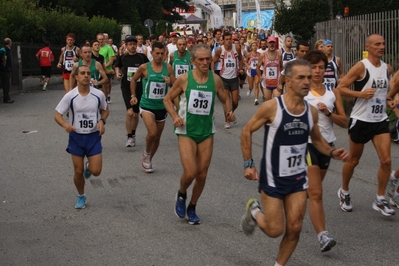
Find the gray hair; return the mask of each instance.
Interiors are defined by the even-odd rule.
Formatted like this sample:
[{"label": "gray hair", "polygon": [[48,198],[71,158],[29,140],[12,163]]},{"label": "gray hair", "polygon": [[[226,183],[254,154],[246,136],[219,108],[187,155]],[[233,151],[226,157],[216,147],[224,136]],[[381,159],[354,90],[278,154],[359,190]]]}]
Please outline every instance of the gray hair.
[{"label": "gray hair", "polygon": [[8,45],[13,42],[12,41],[10,38],[5,38],[4,41],[4,45]]},{"label": "gray hair", "polygon": [[192,61],[196,58],[196,54],[197,50],[205,50],[209,51],[210,55],[211,54],[211,50],[209,46],[205,44],[196,44],[192,49],[190,54],[190,58]]}]

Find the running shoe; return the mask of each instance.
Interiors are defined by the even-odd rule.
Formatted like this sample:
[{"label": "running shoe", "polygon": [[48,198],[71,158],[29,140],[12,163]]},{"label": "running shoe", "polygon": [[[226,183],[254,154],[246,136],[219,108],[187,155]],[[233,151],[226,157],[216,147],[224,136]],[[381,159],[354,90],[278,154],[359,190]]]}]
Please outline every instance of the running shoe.
[{"label": "running shoe", "polygon": [[129,138],[131,137],[129,137],[126,143],[126,147],[134,147],[135,145],[135,137]]},{"label": "running shoe", "polygon": [[390,202],[391,205],[397,207],[395,208],[399,208],[399,195],[395,197],[391,197],[389,202]]},{"label": "running shoe", "polygon": [[89,167],[89,164],[88,159],[85,164],[85,166],[83,174],[85,179],[89,179],[91,177],[92,173],[90,171],[88,165]]},{"label": "running shoe", "polygon": [[321,251],[321,252],[325,252],[330,250],[336,245],[336,241],[333,237],[329,237],[327,232],[326,230],[319,240]]},{"label": "running shoe", "polygon": [[250,90],[248,90],[246,94],[248,97],[250,96],[252,91]]},{"label": "running shoe", "polygon": [[107,103],[110,104],[111,102],[111,98],[109,94],[107,97]]},{"label": "running shoe", "polygon": [[393,171],[392,170],[391,175],[386,188],[386,192],[387,196],[392,198],[397,187],[398,183],[398,179],[396,179],[394,175],[395,171]]},{"label": "running shoe", "polygon": [[249,236],[253,234],[254,231],[257,224],[251,213],[251,211],[257,208],[260,209],[260,204],[257,199],[250,199],[247,203],[246,207],[246,211],[241,220],[241,226],[243,231],[245,235]]},{"label": "running shoe", "polygon": [[47,85],[43,85],[43,86],[42,90],[45,91],[46,91],[47,87]]},{"label": "running shoe", "polygon": [[389,201],[383,200],[379,200],[375,199],[372,206],[374,210],[379,211],[385,216],[391,216],[395,214],[395,212],[391,207],[388,202]]},{"label": "running shoe", "polygon": [[230,122],[225,122],[224,128],[227,129],[231,128],[230,127]]},{"label": "running shoe", "polygon": [[258,99],[255,99],[254,101],[254,105],[258,105],[259,103]]},{"label": "running shoe", "polygon": [[45,77],[41,76],[43,77],[40,77],[40,81],[39,82],[40,86],[43,86],[44,84]]},{"label": "running shoe", "polygon": [[154,171],[152,165],[151,159],[151,155],[146,153],[144,150],[142,156],[143,156],[142,163],[143,169],[144,167],[144,172],[149,173],[153,173]]},{"label": "running shoe", "polygon": [[178,196],[179,193],[177,193],[176,196],[175,213],[179,218],[184,218],[186,213],[186,199],[183,198]]},{"label": "running shoe", "polygon": [[77,209],[81,209],[85,208],[86,199],[86,195],[84,193],[83,195],[79,195],[77,196],[78,198],[76,205],[75,203],[75,208]]},{"label": "running shoe", "polygon": [[195,208],[187,208],[187,215],[186,219],[188,220],[189,224],[194,225],[200,224],[201,222],[200,218],[196,215],[196,211]]},{"label": "running shoe", "polygon": [[338,191],[338,196],[340,199],[340,206],[343,211],[348,212],[352,212],[352,206],[350,196],[350,194],[348,194],[346,195],[342,193],[342,189],[340,187]]}]

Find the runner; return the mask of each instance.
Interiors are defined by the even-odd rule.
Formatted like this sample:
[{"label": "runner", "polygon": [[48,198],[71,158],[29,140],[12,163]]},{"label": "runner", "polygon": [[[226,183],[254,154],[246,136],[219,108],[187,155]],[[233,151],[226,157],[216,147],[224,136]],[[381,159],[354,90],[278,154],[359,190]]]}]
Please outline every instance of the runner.
[{"label": "runner", "polygon": [[159,146],[161,135],[164,128],[165,120],[167,116],[167,112],[163,103],[163,100],[167,92],[169,86],[173,83],[175,79],[172,67],[165,62],[163,62],[165,55],[165,49],[162,43],[155,42],[152,48],[153,61],[140,65],[137,71],[132,78],[130,86],[131,92],[131,97],[130,104],[134,105],[138,104],[137,91],[137,83],[139,79],[143,78],[143,94],[140,103],[140,113],[147,129],[146,146],[143,155],[142,165],[146,173],[150,173],[154,172],[152,164],[152,160]]},{"label": "runner", "polygon": [[174,51],[170,56],[170,60],[169,61],[172,66],[176,78],[180,77],[182,74],[186,73],[190,70],[192,69],[192,64],[190,60],[190,55],[189,51],[186,50],[186,40],[183,38],[179,38],[176,45],[178,50]]},{"label": "runner", "polygon": [[[101,137],[105,131],[105,125],[109,112],[105,96],[101,91],[90,86],[91,73],[89,66],[79,66],[76,70],[76,78],[79,85],[66,94],[59,103],[56,108],[55,121],[68,132],[69,136],[68,145],[66,151],[71,154],[74,170],[74,183],[78,193],[78,199],[75,205],[75,209],[81,209],[86,207],[86,197],[84,189],[85,182],[85,178],[88,179],[92,175],[96,176],[100,175],[102,168],[102,152]],[[63,115],[69,112],[69,122],[64,121]],[[88,157],[85,164],[84,161],[84,156]]]},{"label": "runner", "polygon": [[[195,45],[191,54],[191,59],[196,68],[180,76],[166,96],[164,100],[165,107],[173,120],[173,125],[176,127],[175,132],[178,136],[180,155],[184,172],[181,177],[179,189],[176,198],[175,213],[178,217],[183,218],[187,215],[188,224],[199,224],[201,221],[196,212],[196,208],[197,202],[204,188],[208,170],[211,160],[213,148],[213,136],[215,132],[214,115],[214,108],[216,96],[221,100],[227,120],[231,121],[235,120],[235,114],[231,111],[231,106],[230,102],[225,95],[223,84],[219,76],[209,70],[209,66],[212,59],[210,47],[206,45]],[[186,210],[187,190],[194,180],[195,181],[192,192],[192,197]],[[180,98],[179,107],[178,111],[175,110],[173,100],[178,97]]]},{"label": "runner", "polygon": [[[311,75],[312,77],[311,66],[306,60],[294,60],[286,64],[286,80],[287,92],[283,95],[262,104],[258,110],[242,130],[241,145],[244,161],[244,176],[250,180],[259,180],[259,185],[264,213],[260,211],[260,204],[255,198],[248,201],[245,214],[242,219],[242,231],[247,235],[253,234],[256,224],[268,236],[274,238],[278,237],[284,233],[275,265],[285,265],[295,249],[298,242],[306,209],[307,199],[307,183],[305,159],[309,135],[315,147],[322,153],[336,159],[345,160],[347,156],[345,149],[336,149],[330,146],[322,137],[317,124],[318,120],[317,110],[311,106],[303,99],[309,92]],[[252,157],[252,134],[264,125],[265,129],[264,145],[259,177]]]},{"label": "runner", "polygon": [[[222,67],[221,68],[220,73],[224,86],[227,91],[227,96],[228,100],[232,102],[232,107],[233,113],[238,106],[238,98],[239,94],[238,87],[238,70],[243,68],[243,64],[240,47],[236,47],[232,42],[232,34],[226,31],[223,36],[224,45],[217,49],[213,58],[213,62],[214,62],[218,62],[220,58]],[[230,121],[225,118],[225,124],[224,128],[229,130],[230,126]],[[214,70],[214,63],[213,63],[211,67]],[[236,121],[232,122],[236,124]]]},{"label": "runner", "polygon": [[325,84],[333,88],[336,88],[341,78],[343,78],[344,74],[340,57],[333,55],[333,42],[330,40],[325,40],[322,45],[324,53],[327,55],[328,59],[328,64],[327,68],[325,72],[324,81]]},{"label": "runner", "polygon": [[247,92],[247,96],[250,96],[253,89],[255,86],[255,100],[254,104],[257,105],[259,104],[258,100],[259,92],[259,81],[258,77],[256,73],[256,69],[258,64],[258,62],[260,55],[257,51],[257,46],[256,42],[252,42],[250,46],[250,51],[248,54],[246,62],[247,68],[247,73],[249,88]]},{"label": "runner", "polygon": [[[362,155],[365,143],[372,141],[377,153],[380,163],[377,176],[378,183],[377,194],[372,206],[374,210],[381,212],[385,216],[390,216],[395,214],[395,212],[386,200],[384,195],[391,171],[391,152],[390,154],[391,143],[389,129],[389,120],[386,113],[386,101],[393,107],[393,102],[391,98],[387,98],[387,93],[389,81],[389,76],[392,72],[392,67],[381,60],[385,50],[385,42],[384,37],[378,34],[373,34],[367,37],[365,48],[368,52],[368,57],[358,63],[350,69],[348,73],[337,86],[343,97],[356,98],[353,108],[350,115],[349,126],[349,141],[350,151],[348,160],[344,165],[342,171],[342,186],[338,191],[338,195],[340,199],[340,206],[343,211],[348,212],[352,212],[352,205],[349,190],[349,184],[354,172],[355,167],[357,166]],[[354,91],[348,88],[354,83]]]},{"label": "runner", "polygon": [[[321,51],[311,51],[304,56],[304,59],[308,61],[312,64],[312,77],[309,94],[304,99],[318,110],[318,124],[322,136],[331,147],[334,147],[334,142],[336,139],[333,128],[333,122],[341,127],[346,127],[347,119],[339,91],[323,84],[324,78],[324,72],[327,66],[328,62],[326,55]],[[309,203],[309,214],[318,238],[322,252],[328,251],[336,245],[336,240],[328,235],[328,233],[325,229],[325,218],[323,204],[323,190],[322,183],[327,172],[331,158],[319,152],[315,147],[311,141],[308,144],[308,153],[307,158],[309,185],[308,191]]]},{"label": "runner", "polygon": [[102,33],[98,33],[97,36],[97,41],[98,41],[100,45],[100,49],[99,53],[104,56],[107,76],[108,78],[108,83],[102,85],[103,87],[104,94],[106,95],[108,104],[111,103],[111,95],[110,97],[111,89],[111,80],[114,74],[114,70],[112,68],[113,62],[115,59],[115,54],[112,48],[112,47],[109,46],[107,42],[105,42],[105,38],[109,39]]},{"label": "runner", "polygon": [[292,50],[292,46],[293,38],[290,36],[286,36],[284,42],[284,47],[281,48],[281,49],[283,68],[285,67],[286,63],[295,58],[295,54],[293,48]]},{"label": "runner", "polygon": [[41,78],[40,83],[43,87],[43,91],[45,91],[50,80],[50,79],[52,71],[51,69],[53,60],[54,62],[54,57],[53,53],[50,48],[50,42],[46,41],[44,44],[45,47],[41,49],[37,52],[36,57],[38,59],[40,64],[42,77]]},{"label": "runner", "polygon": [[80,48],[79,48],[74,45],[75,41],[75,35],[72,33],[68,33],[66,37],[66,46],[61,48],[61,52],[57,66],[57,68],[62,68],[62,77],[65,91],[67,92],[71,89],[70,88],[74,86],[74,84],[69,84],[70,78],[70,76],[74,63],[78,61],[79,59],[80,52]]},{"label": "runner", "polygon": [[127,51],[127,53],[119,57],[116,64],[116,73],[118,81],[121,81],[121,88],[123,99],[125,103],[126,110],[125,127],[126,125],[127,138],[126,147],[135,147],[136,143],[136,130],[138,125],[139,119],[139,106],[143,91],[142,88],[142,80],[140,79],[137,80],[135,93],[136,95],[137,102],[135,105],[131,105],[130,101],[131,99],[131,90],[130,90],[132,78],[137,71],[140,65],[144,64],[150,61],[148,59],[144,54],[138,53],[136,47],[137,45],[137,40],[133,35],[125,39],[125,44]]}]

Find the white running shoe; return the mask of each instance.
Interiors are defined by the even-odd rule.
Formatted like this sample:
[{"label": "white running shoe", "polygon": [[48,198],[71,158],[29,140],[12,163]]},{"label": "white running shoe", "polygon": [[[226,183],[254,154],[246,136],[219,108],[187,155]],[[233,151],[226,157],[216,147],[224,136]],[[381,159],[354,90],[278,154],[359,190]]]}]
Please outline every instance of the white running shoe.
[{"label": "white running shoe", "polygon": [[248,97],[250,96],[252,91],[250,90],[248,90],[246,94]]},{"label": "white running shoe", "polygon": [[352,206],[350,196],[350,194],[348,194],[346,195],[342,193],[342,189],[340,187],[338,191],[338,196],[340,199],[340,206],[343,211],[348,212],[352,212]]},{"label": "white running shoe", "polygon": [[375,199],[372,206],[374,210],[381,212],[384,216],[391,216],[395,214],[395,210],[393,210],[389,204],[385,199],[383,200],[379,200]]}]

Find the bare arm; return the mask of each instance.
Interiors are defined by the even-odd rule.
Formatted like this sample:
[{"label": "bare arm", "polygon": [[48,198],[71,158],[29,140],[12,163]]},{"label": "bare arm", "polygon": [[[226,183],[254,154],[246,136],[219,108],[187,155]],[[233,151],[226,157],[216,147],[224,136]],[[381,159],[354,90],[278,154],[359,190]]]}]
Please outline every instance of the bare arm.
[{"label": "bare arm", "polygon": [[342,79],[344,77],[344,73],[342,65],[342,61],[340,57],[335,57],[337,58],[338,70],[340,79]]},{"label": "bare arm", "polygon": [[361,80],[364,77],[365,73],[365,68],[363,63],[362,62],[358,62],[355,66],[351,68],[345,77],[339,83],[337,88],[340,92],[343,97],[358,98],[371,99],[374,95],[374,90],[373,88],[369,88],[363,91],[358,91],[352,90],[348,87],[352,84],[357,80]]},{"label": "bare arm", "polygon": [[399,71],[397,71],[393,77],[391,79],[389,84],[390,88],[390,90],[387,96],[388,99],[392,99],[399,91]]},{"label": "bare arm", "polygon": [[76,131],[76,129],[71,125],[66,122],[63,118],[62,114],[61,114],[57,112],[56,113],[54,118],[57,123],[67,131],[65,132],[69,132],[68,133]]},{"label": "bare arm", "polygon": [[102,78],[99,82],[102,84],[106,84],[108,82],[108,78],[106,74],[105,70],[102,65],[101,63],[97,62],[96,63],[96,68],[99,73],[100,74]]},{"label": "bare arm", "polygon": [[138,101],[135,94],[136,94],[136,90],[137,82],[138,79],[144,77],[147,73],[147,64],[143,64],[141,65],[140,65],[137,71],[133,76],[131,81],[130,84],[131,97],[130,104],[133,105],[137,104]]},{"label": "bare arm", "polygon": [[264,57],[265,56],[261,55],[258,60],[257,68],[256,69],[257,75],[259,79],[259,81],[262,81],[261,71],[260,69],[263,63],[263,59]]},{"label": "bare arm", "polygon": [[348,155],[345,149],[343,148],[336,149],[330,146],[321,135],[317,122],[318,122],[318,114],[316,108],[310,105],[309,106],[311,109],[312,114],[314,123],[313,127],[310,133],[311,139],[313,144],[319,152],[323,153],[324,155],[331,156],[332,158],[341,160],[345,161],[346,160]]},{"label": "bare arm", "polygon": [[184,126],[184,121],[178,114],[174,107],[174,100],[185,91],[187,86],[188,74],[186,73],[182,75],[174,82],[174,83],[172,87],[168,92],[164,99],[164,104],[165,108],[170,115],[173,121],[173,125],[176,127]]},{"label": "bare arm", "polygon": [[59,57],[59,62],[58,60],[57,68],[61,68],[62,66],[64,52],[64,48],[65,47],[61,48],[61,53]]},{"label": "bare arm", "polygon": [[211,70],[213,71],[215,70],[215,66],[216,62],[218,62],[220,58],[221,52],[222,51],[221,48],[218,48],[216,51],[211,64]]},{"label": "bare arm", "polygon": [[[244,161],[252,159],[252,133],[258,130],[262,126],[267,123],[271,123],[274,119],[277,107],[277,99],[273,99],[264,103],[263,103],[251,119],[247,123],[242,130],[241,135],[241,149]],[[250,180],[257,180],[259,179],[257,171],[255,167],[248,167],[244,169],[244,177]]]},{"label": "bare arm", "polygon": [[75,63],[74,64],[72,70],[70,74],[69,83],[70,86],[69,90],[71,91],[72,90],[75,83],[75,74],[78,67],[78,62],[77,62]]}]

